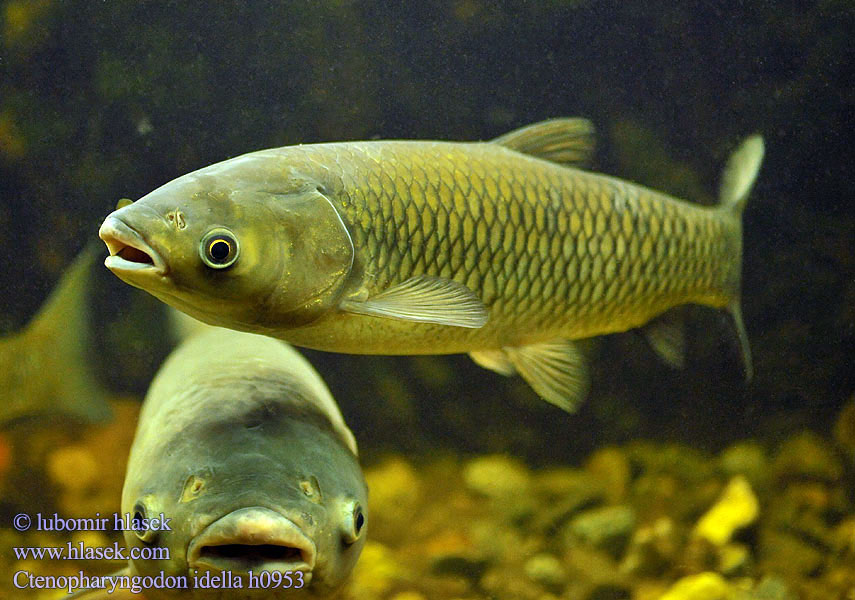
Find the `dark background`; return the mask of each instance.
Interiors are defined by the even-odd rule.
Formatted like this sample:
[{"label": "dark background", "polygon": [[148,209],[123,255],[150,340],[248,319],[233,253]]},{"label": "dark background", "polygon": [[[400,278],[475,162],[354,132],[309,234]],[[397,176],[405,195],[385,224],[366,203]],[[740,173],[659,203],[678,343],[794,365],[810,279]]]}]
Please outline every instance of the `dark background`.
[{"label": "dark background", "polygon": [[[571,417],[537,399],[520,379],[505,379],[475,366],[466,356],[403,358],[359,357],[307,352],[335,394],[365,454],[394,449],[418,454],[442,448],[457,452],[509,451],[537,462],[583,456],[594,446],[638,438],[677,440],[713,450],[733,439],[755,437],[770,443],[805,425],[824,431],[853,391],[855,344],[855,267],[853,263],[853,47],[855,12],[850,1],[800,2],[483,1],[357,2],[168,2],[0,1],[0,332],[22,328],[119,198],[136,198],[186,172],[251,150],[297,143],[374,138],[488,139],[525,124],[554,116],[586,116],[598,126],[597,169],[701,202],[712,202],[726,156],[747,133],[763,132],[768,154],[745,215],[744,314],[755,360],[756,379],[745,386],[733,335],[725,320],[707,309],[691,310],[689,361],[683,372],[665,368],[636,334],[609,336],[592,347],[593,391],[579,414]],[[93,298],[93,365],[112,391],[142,394],[170,343],[160,304],[98,267]]]}]

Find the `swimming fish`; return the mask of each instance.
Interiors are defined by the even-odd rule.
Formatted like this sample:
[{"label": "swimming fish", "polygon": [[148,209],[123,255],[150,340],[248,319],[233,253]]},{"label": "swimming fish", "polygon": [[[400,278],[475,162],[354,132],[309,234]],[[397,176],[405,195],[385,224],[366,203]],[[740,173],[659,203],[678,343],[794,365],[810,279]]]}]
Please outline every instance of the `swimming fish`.
[{"label": "swimming fish", "polygon": [[93,266],[100,253],[95,243],[89,243],[72,262],[38,312],[23,330],[0,339],[0,425],[31,417],[68,417],[87,422],[107,421],[112,414],[104,389],[90,368],[88,353],[90,339],[88,317],[89,277]]},{"label": "swimming fish", "polygon": [[[143,590],[146,598],[255,598],[309,596],[326,597],[344,584],[364,545],[368,526],[367,489],[357,458],[357,445],[328,389],[309,363],[285,343],[268,337],[210,327],[181,343],[164,362],[151,384],[143,404],[129,459],[122,495],[121,515],[130,515],[127,522],[160,519],[153,528],[124,531],[126,552],[138,547],[149,553],[168,550],[168,560],[132,560],[116,577],[156,578],[163,571],[162,586]],[[126,589],[83,592],[81,598],[137,598]],[[258,578],[264,570],[280,580],[277,586],[268,577],[251,590],[250,571]],[[215,587],[201,587],[212,576],[221,577]],[[166,518],[168,530],[160,526]]]},{"label": "swimming fish", "polygon": [[[111,253],[104,263],[115,275],[200,320],[216,325],[279,337],[297,345],[328,351],[365,354],[426,354],[469,353],[478,364],[505,375],[518,373],[545,399],[571,412],[588,391],[586,363],[574,340],[640,327],[676,305],[693,303],[726,309],[735,323],[748,377],[751,371],[750,354],[740,310],[742,211],[763,157],[763,139],[755,134],[730,157],[721,186],[719,207],[693,205],[629,182],[576,168],[591,155],[593,127],[584,119],[558,119],[527,126],[488,142],[380,141],[302,145],[253,152],[186,174],[108,215],[99,232]],[[650,342],[670,363],[681,363],[681,334],[670,318],[651,323]]]}]

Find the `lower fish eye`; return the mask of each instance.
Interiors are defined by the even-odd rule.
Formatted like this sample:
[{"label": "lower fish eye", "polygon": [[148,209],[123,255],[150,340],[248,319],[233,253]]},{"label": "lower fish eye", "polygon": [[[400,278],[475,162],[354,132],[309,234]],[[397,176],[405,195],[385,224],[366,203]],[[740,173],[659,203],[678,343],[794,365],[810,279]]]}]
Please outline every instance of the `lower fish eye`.
[{"label": "lower fish eye", "polygon": [[138,538],[145,543],[152,543],[158,535],[158,531],[150,528],[146,518],[146,510],[145,505],[141,502],[137,502],[133,510],[131,526]]},{"label": "lower fish eye", "polygon": [[229,267],[237,260],[239,253],[239,245],[234,234],[227,229],[223,228],[217,228],[208,232],[203,238],[200,247],[200,256],[203,262],[209,267],[216,269],[223,269]]},{"label": "lower fish eye", "polygon": [[353,506],[352,510],[345,521],[346,525],[345,528],[344,541],[348,544],[353,544],[358,540],[365,524],[365,517],[361,505],[357,503]]}]

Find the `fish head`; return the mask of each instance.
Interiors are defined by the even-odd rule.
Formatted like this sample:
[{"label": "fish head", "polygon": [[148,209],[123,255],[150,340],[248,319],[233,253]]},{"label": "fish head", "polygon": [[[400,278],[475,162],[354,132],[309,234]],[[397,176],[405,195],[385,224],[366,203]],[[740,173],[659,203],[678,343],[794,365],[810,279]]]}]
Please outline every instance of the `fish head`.
[{"label": "fish head", "polygon": [[229,572],[236,577],[247,577],[249,572],[290,573],[294,588],[324,596],[341,587],[350,574],[364,545],[367,529],[367,489],[357,459],[320,414],[310,411],[295,419],[293,411],[275,403],[259,402],[245,410],[228,408],[227,418],[212,416],[210,420],[195,423],[184,432],[187,442],[173,445],[139,481],[127,485],[122,507],[133,515],[171,517],[169,532],[125,531],[127,545],[168,547],[169,561],[137,561],[133,569],[141,575],[155,575],[161,571],[176,575]]},{"label": "fish head", "polygon": [[261,152],[226,161],[178,178],[132,203],[125,202],[105,219],[99,233],[111,253],[104,264],[123,281],[147,291],[163,301],[208,324],[267,334],[271,327],[290,328],[312,322],[336,305],[353,264],[354,248],[348,230],[321,185],[284,167],[280,157]]}]

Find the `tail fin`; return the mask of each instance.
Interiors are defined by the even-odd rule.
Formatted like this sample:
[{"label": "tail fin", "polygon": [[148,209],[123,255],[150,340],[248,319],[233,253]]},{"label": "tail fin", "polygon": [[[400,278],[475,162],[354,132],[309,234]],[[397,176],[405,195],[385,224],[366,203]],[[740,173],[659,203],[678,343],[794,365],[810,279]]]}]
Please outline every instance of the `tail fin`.
[{"label": "tail fin", "polygon": [[0,425],[19,418],[42,415],[55,418],[64,415],[87,421],[100,421],[108,419],[112,413],[102,388],[91,371],[87,357],[89,334],[88,330],[87,305],[91,268],[99,254],[99,245],[91,242],[71,264],[36,315],[23,331],[0,340],[0,397],[4,398],[0,406]]},{"label": "tail fin", "polygon": [[[741,217],[749,194],[758,174],[764,154],[764,142],[762,136],[756,134],[747,138],[730,157],[723,172],[719,193],[721,210],[733,213],[739,222],[741,235]],[[751,380],[753,373],[752,361],[749,343],[742,316],[740,286],[737,284],[737,292],[727,309],[735,327],[740,347],[747,380]]]}]

